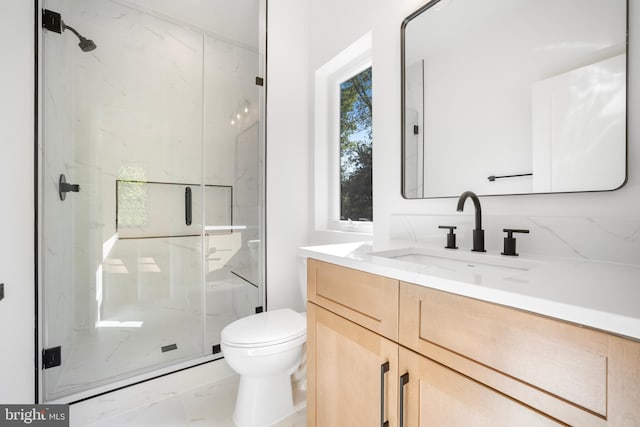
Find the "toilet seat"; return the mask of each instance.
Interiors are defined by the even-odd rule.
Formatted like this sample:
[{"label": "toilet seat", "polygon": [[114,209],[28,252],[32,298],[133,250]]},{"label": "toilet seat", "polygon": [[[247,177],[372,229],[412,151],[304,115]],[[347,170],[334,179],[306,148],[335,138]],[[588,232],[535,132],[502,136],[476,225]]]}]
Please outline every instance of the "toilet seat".
[{"label": "toilet seat", "polygon": [[246,348],[267,347],[290,342],[296,342],[306,337],[306,318],[293,310],[286,308],[257,314],[242,318],[233,322],[223,329],[221,336],[222,343],[228,346],[239,348]]}]

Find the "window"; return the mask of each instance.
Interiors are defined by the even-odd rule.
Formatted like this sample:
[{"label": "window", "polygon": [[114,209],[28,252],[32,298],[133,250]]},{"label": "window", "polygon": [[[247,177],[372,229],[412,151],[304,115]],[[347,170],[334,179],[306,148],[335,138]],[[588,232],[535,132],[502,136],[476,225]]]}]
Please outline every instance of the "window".
[{"label": "window", "polygon": [[369,222],[373,221],[372,201],[372,68],[370,67],[340,84],[340,129],[339,133],[340,155],[340,221],[362,221]]},{"label": "window", "polygon": [[373,229],[372,200],[372,78],[371,35],[370,31],[315,71],[314,109],[314,223],[316,231],[338,231],[371,234]]},{"label": "window", "polygon": [[127,227],[134,228],[147,226],[149,221],[148,202],[148,192],[146,175],[145,171],[142,167],[132,166],[120,166],[116,183],[117,207],[117,221],[118,227]]}]

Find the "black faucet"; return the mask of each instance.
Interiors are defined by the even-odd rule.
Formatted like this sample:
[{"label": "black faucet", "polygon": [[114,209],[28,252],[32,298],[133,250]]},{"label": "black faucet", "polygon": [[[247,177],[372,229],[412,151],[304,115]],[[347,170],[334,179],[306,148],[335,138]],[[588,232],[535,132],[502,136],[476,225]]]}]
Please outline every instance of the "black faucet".
[{"label": "black faucet", "polygon": [[478,196],[473,191],[466,191],[459,196],[457,207],[457,212],[463,212],[464,204],[467,198],[471,198],[473,202],[475,210],[475,228],[473,231],[473,247],[472,251],[481,252],[486,252],[484,245],[484,230],[482,229],[481,206]]}]

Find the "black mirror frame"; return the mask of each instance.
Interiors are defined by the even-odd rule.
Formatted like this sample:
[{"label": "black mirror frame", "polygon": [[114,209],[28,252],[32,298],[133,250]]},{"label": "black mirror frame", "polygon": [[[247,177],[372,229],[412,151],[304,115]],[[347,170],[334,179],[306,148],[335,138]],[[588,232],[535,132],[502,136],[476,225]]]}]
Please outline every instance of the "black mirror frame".
[{"label": "black mirror frame", "polygon": [[[405,109],[406,99],[405,91],[406,89],[406,83],[405,74],[406,70],[405,61],[406,38],[405,33],[407,25],[414,19],[438,3],[443,0],[431,0],[413,12],[404,19],[401,25],[401,43],[400,56],[401,78],[401,150],[400,193],[404,200],[417,200],[451,198],[457,198],[457,195],[447,196],[438,196],[414,198],[407,197],[405,193],[405,147],[406,131],[405,127],[406,115]],[[625,177],[622,183],[617,187],[612,189],[556,192],[516,193],[492,194],[479,194],[479,196],[513,196],[536,195],[561,194],[582,193],[594,193],[611,192],[621,189],[628,181],[629,148],[628,133],[629,107],[629,62],[628,58],[629,50],[629,0],[626,0],[626,20],[625,45],[627,54],[626,67],[625,132]]]}]

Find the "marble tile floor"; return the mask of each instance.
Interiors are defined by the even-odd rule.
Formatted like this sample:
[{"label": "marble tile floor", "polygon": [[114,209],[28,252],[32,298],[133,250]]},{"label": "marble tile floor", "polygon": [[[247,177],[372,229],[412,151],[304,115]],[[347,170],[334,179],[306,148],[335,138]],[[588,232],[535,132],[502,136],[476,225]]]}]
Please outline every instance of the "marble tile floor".
[{"label": "marble tile floor", "polygon": [[[74,405],[71,406],[71,427],[144,427],[150,426],[183,427],[201,426],[222,427],[235,427],[232,418],[239,378],[237,374],[233,374],[217,381],[194,389],[169,395],[165,398],[131,409],[126,412],[110,416],[88,423],[78,420],[74,422]],[[278,427],[306,427],[306,394],[299,386],[294,383],[294,401],[297,411],[274,426]]]}]

